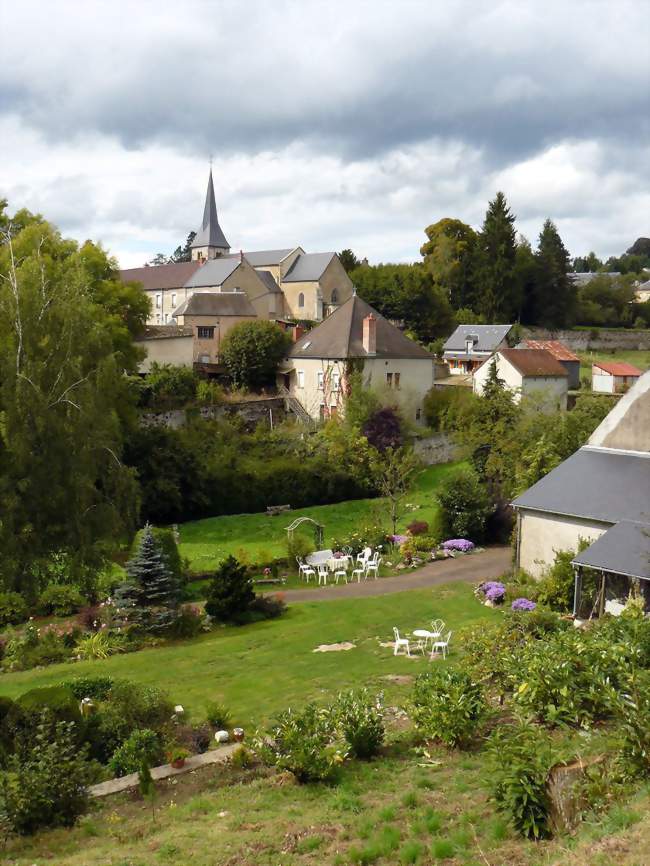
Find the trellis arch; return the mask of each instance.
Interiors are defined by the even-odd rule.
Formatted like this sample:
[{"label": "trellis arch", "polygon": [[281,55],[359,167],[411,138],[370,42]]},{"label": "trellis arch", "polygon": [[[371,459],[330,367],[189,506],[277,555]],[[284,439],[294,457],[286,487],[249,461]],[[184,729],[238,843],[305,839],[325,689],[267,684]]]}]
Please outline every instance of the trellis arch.
[{"label": "trellis arch", "polygon": [[286,529],[289,541],[293,539],[294,531],[301,525],[306,522],[313,524],[314,528],[314,537],[317,550],[318,549],[322,549],[324,542],[324,526],[309,517],[304,516],[294,520]]}]

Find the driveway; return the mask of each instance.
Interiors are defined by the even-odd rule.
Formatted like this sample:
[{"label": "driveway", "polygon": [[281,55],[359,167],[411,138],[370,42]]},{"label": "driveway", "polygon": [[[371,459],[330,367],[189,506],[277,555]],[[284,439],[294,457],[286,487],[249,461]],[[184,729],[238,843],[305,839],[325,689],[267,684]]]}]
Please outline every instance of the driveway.
[{"label": "driveway", "polygon": [[378,596],[458,581],[471,582],[495,579],[512,568],[512,555],[510,546],[495,546],[478,553],[430,563],[416,570],[410,571],[406,570],[399,575],[356,583],[333,585],[317,589],[289,590],[282,593],[286,602],[321,601]]}]

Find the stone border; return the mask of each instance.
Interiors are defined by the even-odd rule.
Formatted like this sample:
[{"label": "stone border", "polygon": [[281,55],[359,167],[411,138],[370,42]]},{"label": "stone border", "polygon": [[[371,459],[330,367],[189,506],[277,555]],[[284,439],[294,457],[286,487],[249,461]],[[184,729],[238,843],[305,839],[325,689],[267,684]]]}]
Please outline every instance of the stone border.
[{"label": "stone border", "polygon": [[[169,763],[151,769],[151,776],[155,781],[182,774],[213,764],[224,763],[240,744],[235,743],[189,757],[182,768],[175,769]],[[90,796],[100,798],[138,787],[138,773],[133,773],[122,777],[116,778],[89,787]]]}]

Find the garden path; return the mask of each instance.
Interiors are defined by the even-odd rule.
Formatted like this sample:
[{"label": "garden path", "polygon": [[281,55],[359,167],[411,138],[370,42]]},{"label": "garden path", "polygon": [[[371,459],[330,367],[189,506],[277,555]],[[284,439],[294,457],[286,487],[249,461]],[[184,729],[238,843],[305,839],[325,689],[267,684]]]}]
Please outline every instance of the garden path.
[{"label": "garden path", "polygon": [[346,584],[333,585],[317,589],[289,590],[282,593],[286,602],[325,601],[346,598],[380,596],[412,589],[418,589],[457,581],[476,582],[495,579],[512,567],[512,554],[510,546],[493,546],[477,554],[459,556],[442,561],[432,562],[412,572],[407,570],[396,576]]}]

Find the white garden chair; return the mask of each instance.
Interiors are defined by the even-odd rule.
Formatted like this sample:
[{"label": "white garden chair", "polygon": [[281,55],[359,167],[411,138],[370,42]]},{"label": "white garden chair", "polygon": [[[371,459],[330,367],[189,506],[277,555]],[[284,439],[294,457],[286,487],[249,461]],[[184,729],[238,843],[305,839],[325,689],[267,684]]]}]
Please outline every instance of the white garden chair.
[{"label": "white garden chair", "polygon": [[446,659],[448,651],[449,644],[452,634],[450,630],[444,639],[440,639],[433,642],[432,645],[431,657],[441,651],[444,659]]},{"label": "white garden chair", "polygon": [[353,569],[351,578],[353,582],[356,576],[356,580],[360,583],[362,576],[365,580],[366,572],[366,568],[365,563],[357,568]]},{"label": "white garden chair", "polygon": [[348,559],[342,559],[339,565],[338,563],[333,571],[333,575],[337,586],[340,578],[344,579],[345,583],[348,584],[348,574],[347,570],[348,564]]},{"label": "white garden chair", "polygon": [[410,657],[410,644],[408,639],[400,637],[399,630],[395,627],[393,627],[394,639],[394,656],[398,655],[400,647],[405,650],[405,654]]},{"label": "white garden chair", "polygon": [[326,563],[322,564],[317,566],[318,573],[318,585],[327,585],[327,581],[329,574],[329,569]]},{"label": "white garden chair", "polygon": [[308,564],[303,560],[298,557],[296,557],[299,569],[299,576],[309,582],[311,576],[315,578],[316,574],[315,570]]},{"label": "white garden chair", "polygon": [[434,635],[438,637],[442,636],[443,631],[445,626],[444,620],[438,618],[432,621],[431,622],[431,630]]},{"label": "white garden chair", "polygon": [[357,564],[365,566],[367,562],[372,556],[372,550],[368,545],[357,555],[356,560]]},{"label": "white garden chair", "polygon": [[367,562],[365,572],[365,580],[370,576],[371,571],[374,572],[374,578],[377,579],[379,566],[382,560],[376,553],[375,556]]}]

